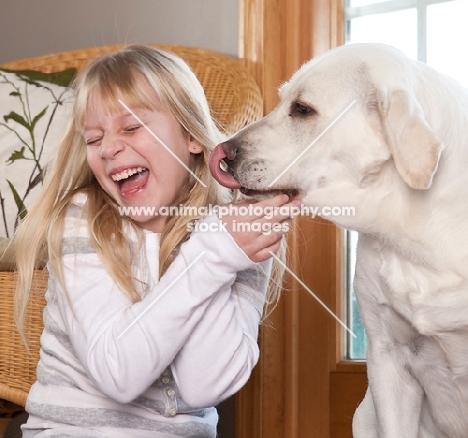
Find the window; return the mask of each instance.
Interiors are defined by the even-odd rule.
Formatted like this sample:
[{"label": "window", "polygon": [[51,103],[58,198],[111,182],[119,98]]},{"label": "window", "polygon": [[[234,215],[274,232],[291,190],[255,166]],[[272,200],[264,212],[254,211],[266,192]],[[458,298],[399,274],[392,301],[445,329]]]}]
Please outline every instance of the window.
[{"label": "window", "polygon": [[[468,66],[466,62],[465,47],[468,36],[468,27],[466,23],[468,16],[468,0],[389,0],[385,1],[365,0],[345,0],[344,18],[345,22],[345,43],[372,42],[386,43],[395,46],[411,57],[427,63],[438,70],[455,78],[464,86],[468,86]],[[348,325],[357,336],[356,340],[349,335],[347,346],[347,359],[364,360],[367,342],[358,311],[352,286],[357,238],[356,232],[347,232],[346,237],[347,277]]]}]

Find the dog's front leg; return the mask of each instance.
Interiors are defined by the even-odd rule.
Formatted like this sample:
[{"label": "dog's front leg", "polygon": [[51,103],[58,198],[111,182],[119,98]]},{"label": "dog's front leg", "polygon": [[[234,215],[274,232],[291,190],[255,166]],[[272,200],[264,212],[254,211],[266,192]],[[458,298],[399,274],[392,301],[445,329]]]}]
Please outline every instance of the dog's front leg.
[{"label": "dog's front leg", "polygon": [[[369,340],[367,359],[369,390],[363,403],[357,412],[355,438],[418,438],[418,434],[423,395],[423,391],[419,384],[413,377],[410,370],[412,353],[411,349],[418,334],[411,325],[400,315],[391,306],[380,282],[379,263],[380,258],[375,245],[368,242],[367,235],[359,237],[358,254],[354,285],[360,311]],[[360,424],[378,431],[377,435],[361,430]],[[369,413],[371,404],[374,409],[373,416]]]},{"label": "dog's front leg", "polygon": [[364,399],[356,410],[353,420],[353,438],[419,438],[419,422],[422,400],[422,392],[419,386],[409,379],[400,380],[401,376],[394,364],[375,363],[368,359],[368,367],[369,385]]},{"label": "dog's front leg", "polygon": [[364,399],[359,405],[353,417],[352,427],[353,438],[379,438],[379,434],[375,407],[369,387],[368,386]]},{"label": "dog's front leg", "polygon": [[[367,360],[368,366],[369,389],[374,403],[378,434],[378,438],[419,438],[419,422],[423,397],[423,390],[411,375],[405,363],[404,352],[405,347],[391,345],[387,342],[375,339],[370,341]],[[370,436],[362,435],[362,438]]]}]

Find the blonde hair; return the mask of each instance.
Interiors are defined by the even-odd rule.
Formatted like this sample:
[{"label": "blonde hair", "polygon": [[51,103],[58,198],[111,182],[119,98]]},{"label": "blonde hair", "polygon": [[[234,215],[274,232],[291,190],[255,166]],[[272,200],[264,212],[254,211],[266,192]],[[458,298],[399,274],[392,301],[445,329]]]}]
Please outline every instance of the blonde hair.
[{"label": "blonde hair", "polygon": [[[183,129],[189,133],[203,148],[203,152],[193,156],[191,171],[204,183],[205,187],[190,174],[185,187],[174,204],[182,203],[191,207],[200,207],[232,201],[233,195],[229,190],[219,185],[211,176],[207,165],[210,152],[218,142],[222,141],[222,136],[211,116],[202,86],[187,64],[174,54],[147,46],[132,45],[116,53],[104,55],[94,60],[79,73],[73,84],[76,93],[72,116],[63,139],[58,148],[53,163],[47,173],[43,189],[39,198],[33,205],[14,237],[18,276],[15,312],[16,323],[21,334],[35,265],[38,258],[45,254],[60,282],[64,283],[61,263],[62,251],[62,233],[66,209],[75,193],[83,192],[87,195],[86,214],[92,242],[105,267],[124,291],[128,293],[133,301],[137,301],[139,296],[135,289],[134,279],[129,276],[132,264],[131,246],[123,229],[124,221],[130,224],[141,237],[141,230],[129,219],[121,216],[114,200],[102,190],[87,162],[85,141],[82,135],[86,111],[91,97],[99,99],[111,109],[122,109],[117,96],[121,96],[127,105],[148,109],[155,109],[155,102],[147,92],[149,84],[155,91],[160,101],[169,108]],[[188,223],[200,218],[196,216],[176,215],[168,218],[162,233],[159,265],[161,276],[173,260],[176,250],[189,236]],[[282,273],[274,274],[272,293],[276,296],[280,285],[279,277]],[[202,209],[192,208],[191,212]]]}]

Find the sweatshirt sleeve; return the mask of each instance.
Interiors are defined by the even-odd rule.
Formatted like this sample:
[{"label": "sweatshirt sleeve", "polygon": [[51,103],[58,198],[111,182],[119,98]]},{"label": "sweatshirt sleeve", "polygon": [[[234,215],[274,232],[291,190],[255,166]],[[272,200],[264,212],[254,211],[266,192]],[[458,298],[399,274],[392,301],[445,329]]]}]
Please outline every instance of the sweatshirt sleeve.
[{"label": "sweatshirt sleeve", "polygon": [[[229,330],[231,356],[238,361],[233,368],[244,374],[243,378],[227,377],[237,388],[249,372],[258,354],[254,345],[259,310],[247,302],[240,285],[232,288],[238,272],[256,268],[257,264],[253,263],[237,245],[227,231],[195,232],[181,247],[178,255],[166,272],[141,301],[132,304],[127,294],[121,291],[91,247],[85,220],[72,216],[65,220],[63,267],[66,292],[61,289],[57,295],[60,313],[76,354],[97,387],[105,394],[121,403],[128,403],[144,392],[178,356],[175,368],[182,391],[192,396],[194,388],[190,386],[190,380],[197,377],[189,372],[200,365],[213,376],[219,375],[227,360],[213,361],[213,370],[208,362],[200,362],[200,354],[211,354],[213,349],[198,348],[203,339],[219,347],[220,337],[206,336],[208,329],[221,334],[224,329]],[[193,353],[195,361],[193,368],[187,364]],[[210,395],[200,394],[200,400],[210,400]],[[218,394],[226,394],[228,383],[223,390],[217,389]],[[204,393],[213,391],[209,386],[204,386]],[[242,350],[238,355],[231,353],[238,348]],[[206,219],[217,222],[217,216]],[[238,364],[246,360],[245,368]],[[68,244],[67,240],[72,239],[73,244]]]},{"label": "sweatshirt sleeve", "polygon": [[249,269],[239,272],[232,287],[226,285],[221,288],[205,310],[204,316],[194,328],[188,340],[176,357],[172,365],[172,371],[182,397],[191,407],[215,406],[236,392],[244,386],[259,358],[259,348],[257,342],[259,324],[263,311],[264,300],[271,268],[271,259]]}]

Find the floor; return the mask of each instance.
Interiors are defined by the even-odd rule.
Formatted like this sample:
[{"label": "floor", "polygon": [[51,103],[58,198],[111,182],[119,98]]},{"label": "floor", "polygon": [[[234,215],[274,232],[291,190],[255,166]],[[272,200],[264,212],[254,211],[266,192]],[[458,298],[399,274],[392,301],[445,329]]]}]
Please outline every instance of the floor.
[{"label": "floor", "polygon": [[25,414],[21,407],[10,402],[4,400],[0,400],[0,438],[20,438],[20,435],[17,433],[13,433],[14,430],[18,431],[19,426],[18,423],[24,421],[19,417]]}]

